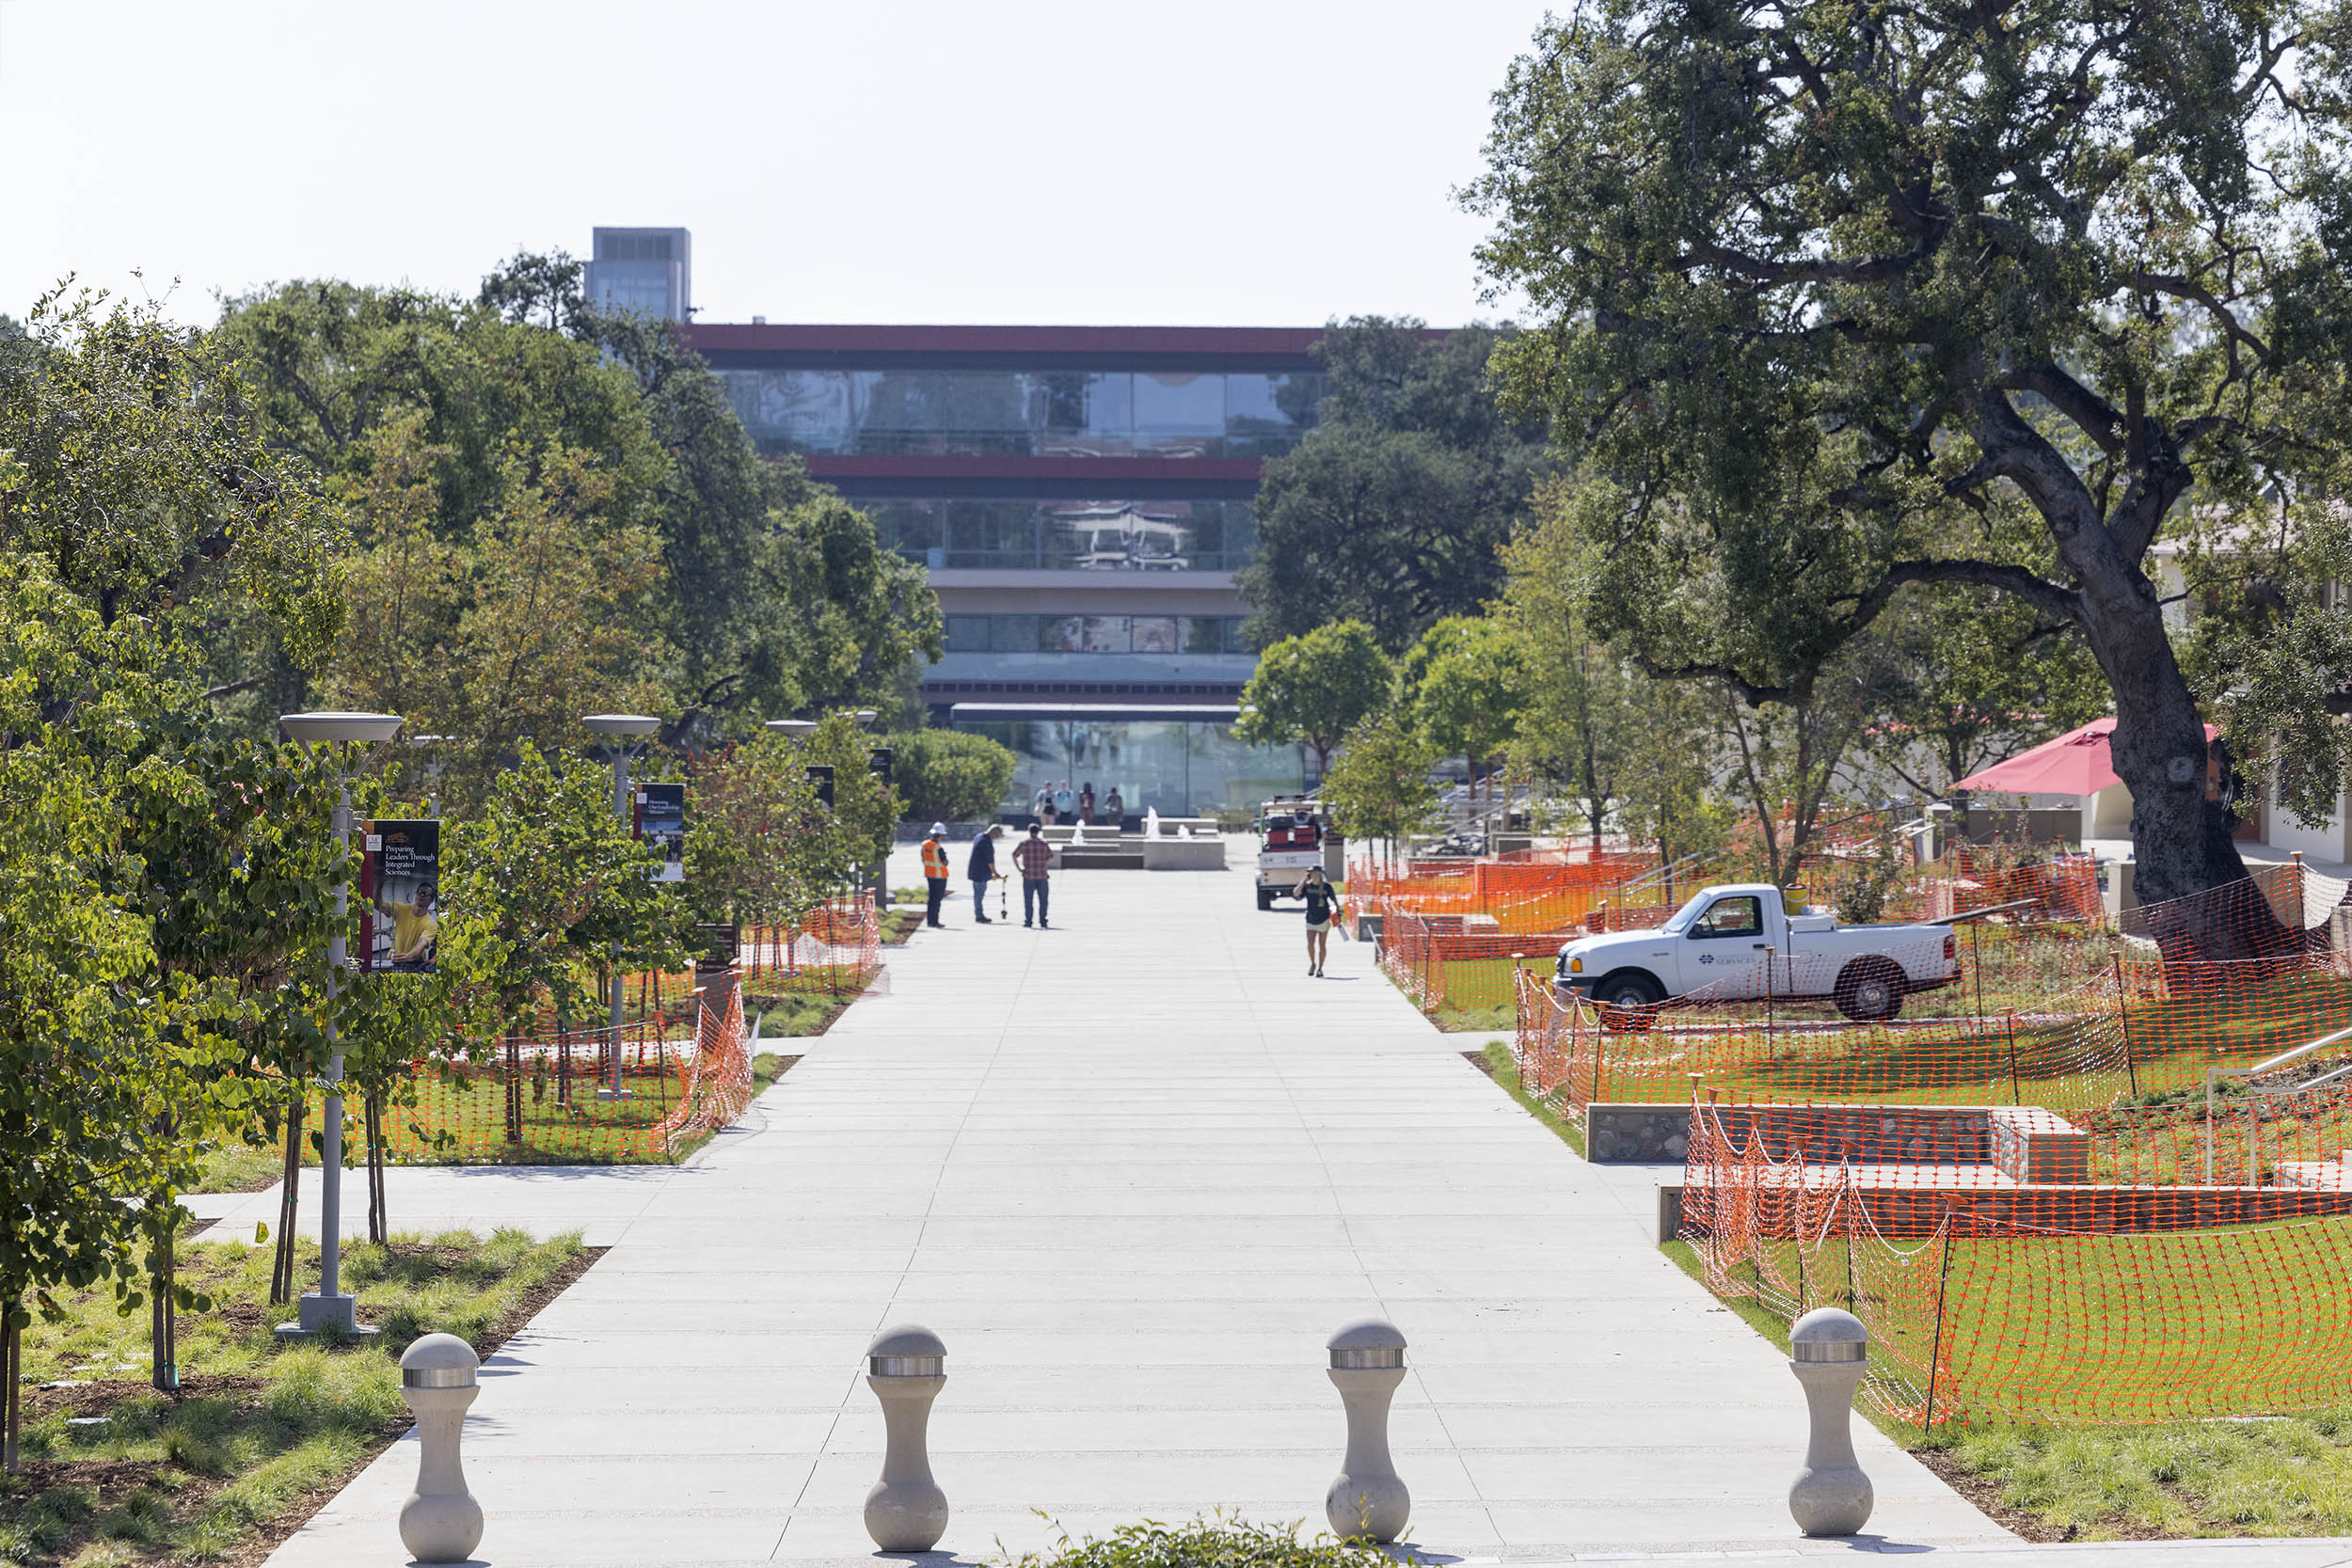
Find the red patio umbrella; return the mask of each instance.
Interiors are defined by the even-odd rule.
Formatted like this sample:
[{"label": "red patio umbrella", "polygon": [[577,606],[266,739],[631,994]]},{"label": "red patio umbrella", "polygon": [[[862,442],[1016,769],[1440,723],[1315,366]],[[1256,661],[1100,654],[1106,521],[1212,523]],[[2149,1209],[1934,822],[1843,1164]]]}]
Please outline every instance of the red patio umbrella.
[{"label": "red patio umbrella", "polygon": [[[2022,794],[2051,794],[2088,796],[2120,782],[2110,760],[2110,736],[2118,721],[2104,717],[1956,782],[1955,789]],[[2203,726],[2209,743],[2218,732],[2216,725]]]}]

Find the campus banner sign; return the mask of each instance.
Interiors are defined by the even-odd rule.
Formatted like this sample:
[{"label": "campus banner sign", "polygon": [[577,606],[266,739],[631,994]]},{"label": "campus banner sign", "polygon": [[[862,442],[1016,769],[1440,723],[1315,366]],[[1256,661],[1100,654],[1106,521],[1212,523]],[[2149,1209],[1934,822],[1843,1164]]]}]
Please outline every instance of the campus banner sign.
[{"label": "campus banner sign", "polygon": [[685,784],[650,783],[638,785],[635,794],[635,826],[638,838],[653,847],[661,865],[656,879],[664,882],[681,882],[685,879],[684,856],[685,830]]},{"label": "campus banner sign", "polygon": [[358,894],[370,915],[358,952],[350,966],[363,973],[433,974],[437,971],[439,824],[438,820],[373,820],[362,823],[363,844]]}]

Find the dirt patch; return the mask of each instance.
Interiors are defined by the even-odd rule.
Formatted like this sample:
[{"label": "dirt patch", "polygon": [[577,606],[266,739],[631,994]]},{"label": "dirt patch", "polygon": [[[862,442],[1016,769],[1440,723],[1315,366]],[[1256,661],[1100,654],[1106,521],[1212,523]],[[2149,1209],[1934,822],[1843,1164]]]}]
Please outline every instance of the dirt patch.
[{"label": "dirt patch", "polygon": [[1459,1053],[1468,1061],[1491,1079],[1496,1078],[1497,1073],[1495,1066],[1483,1051],[1464,1051]]},{"label": "dirt patch", "polygon": [[[108,1417],[126,1402],[166,1397],[146,1380],[94,1379],[79,1380],[68,1378],[69,1386],[38,1386],[24,1388],[20,1395],[22,1418],[27,1424],[63,1410],[78,1417]],[[266,1386],[266,1380],[252,1374],[199,1375],[183,1376],[178,1397],[236,1400],[251,1397]],[[124,1462],[139,1468],[149,1462]],[[89,1462],[103,1469],[107,1462]]]}]

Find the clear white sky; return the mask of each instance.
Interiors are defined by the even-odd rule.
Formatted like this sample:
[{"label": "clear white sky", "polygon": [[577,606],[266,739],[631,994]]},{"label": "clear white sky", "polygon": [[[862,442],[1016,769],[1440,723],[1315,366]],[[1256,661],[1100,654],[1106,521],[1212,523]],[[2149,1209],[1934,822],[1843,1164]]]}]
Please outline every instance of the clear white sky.
[{"label": "clear white sky", "polygon": [[1544,16],[1541,0],[1190,0],[1185,4],[832,0],[0,0],[0,309],[16,315],[64,272],[109,288],[169,289],[173,315],[209,323],[215,293],[316,275],[470,292],[485,270],[521,245],[585,252],[593,224],[683,224],[693,230],[695,302],[702,321],[1314,325],[1337,313],[1414,313],[1438,325],[1510,312],[1481,301],[1470,251],[1482,229],[1449,195],[1478,171],[1491,93]]}]

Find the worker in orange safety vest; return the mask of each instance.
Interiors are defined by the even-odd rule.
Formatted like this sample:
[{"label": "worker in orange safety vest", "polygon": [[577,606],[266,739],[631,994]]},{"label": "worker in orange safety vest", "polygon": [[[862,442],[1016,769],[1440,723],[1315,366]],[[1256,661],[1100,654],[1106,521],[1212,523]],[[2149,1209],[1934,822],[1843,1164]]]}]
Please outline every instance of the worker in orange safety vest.
[{"label": "worker in orange safety vest", "polygon": [[928,895],[927,927],[944,928],[940,916],[949,885],[950,868],[948,854],[944,843],[945,823],[934,822],[921,846],[922,862]]}]

